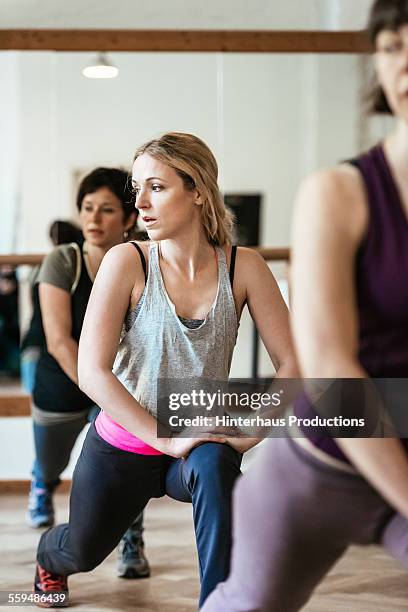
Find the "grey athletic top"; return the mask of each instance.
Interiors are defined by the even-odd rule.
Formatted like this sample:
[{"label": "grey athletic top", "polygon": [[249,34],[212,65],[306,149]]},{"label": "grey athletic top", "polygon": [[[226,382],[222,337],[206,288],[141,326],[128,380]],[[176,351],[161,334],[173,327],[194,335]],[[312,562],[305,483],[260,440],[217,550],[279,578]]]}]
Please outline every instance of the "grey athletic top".
[{"label": "grey athletic top", "polygon": [[159,254],[158,243],[152,242],[149,247],[149,256],[147,280],[144,291],[137,308],[138,312],[136,318],[129,312],[124,324],[116,358],[113,367],[113,373],[142,406],[148,410],[152,415],[157,416],[157,384],[160,379],[184,380],[188,378],[203,378],[211,380],[227,380],[238,330],[238,322],[225,254],[222,248],[216,247],[218,266],[218,288],[216,298],[206,318],[195,327],[186,326],[187,320],[179,318],[165,288],[159,265]]}]

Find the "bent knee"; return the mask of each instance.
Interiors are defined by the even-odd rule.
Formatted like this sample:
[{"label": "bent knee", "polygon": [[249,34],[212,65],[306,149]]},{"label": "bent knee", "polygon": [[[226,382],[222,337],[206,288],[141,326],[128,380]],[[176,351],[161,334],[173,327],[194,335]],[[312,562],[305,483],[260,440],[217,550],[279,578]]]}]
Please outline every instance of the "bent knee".
[{"label": "bent knee", "polygon": [[104,559],[99,557],[94,556],[85,554],[81,554],[76,557],[75,563],[77,572],[89,572],[96,568]]},{"label": "bent knee", "polygon": [[240,473],[241,456],[233,449],[229,445],[210,442],[201,445],[193,450],[188,458],[192,469],[200,478],[209,479],[212,481],[220,479],[235,479]]}]

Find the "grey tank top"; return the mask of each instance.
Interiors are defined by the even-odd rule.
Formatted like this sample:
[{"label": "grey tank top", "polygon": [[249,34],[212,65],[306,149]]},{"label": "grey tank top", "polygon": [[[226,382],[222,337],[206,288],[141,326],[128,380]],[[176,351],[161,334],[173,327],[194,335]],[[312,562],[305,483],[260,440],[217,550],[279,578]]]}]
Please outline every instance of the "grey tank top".
[{"label": "grey tank top", "polygon": [[157,385],[159,380],[185,380],[189,378],[203,378],[209,380],[227,380],[238,330],[238,322],[225,254],[222,248],[216,247],[218,266],[218,286],[216,298],[206,318],[196,327],[188,327],[185,320],[179,318],[165,288],[159,264],[159,254],[158,243],[152,242],[149,247],[148,275],[144,291],[137,308],[138,312],[136,318],[129,313],[124,324],[116,358],[113,367],[113,372],[129,392],[141,405],[153,415],[157,417]]}]

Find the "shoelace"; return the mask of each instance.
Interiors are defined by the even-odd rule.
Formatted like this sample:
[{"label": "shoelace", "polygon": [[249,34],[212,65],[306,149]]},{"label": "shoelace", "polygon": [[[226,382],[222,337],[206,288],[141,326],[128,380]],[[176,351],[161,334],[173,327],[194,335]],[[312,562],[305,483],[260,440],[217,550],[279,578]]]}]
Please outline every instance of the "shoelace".
[{"label": "shoelace", "polygon": [[30,498],[30,509],[35,509],[42,513],[47,513],[51,511],[52,507],[52,498],[51,494],[47,491],[42,489],[34,489]]},{"label": "shoelace", "polygon": [[46,591],[67,591],[67,583],[65,577],[54,574],[48,572],[42,568],[39,568],[39,575],[41,583],[40,586],[41,590]]},{"label": "shoelace", "polygon": [[126,538],[123,542],[121,548],[121,552],[123,556],[128,557],[137,556],[138,558],[140,554],[139,549],[141,545],[139,538],[131,537],[133,538]]}]

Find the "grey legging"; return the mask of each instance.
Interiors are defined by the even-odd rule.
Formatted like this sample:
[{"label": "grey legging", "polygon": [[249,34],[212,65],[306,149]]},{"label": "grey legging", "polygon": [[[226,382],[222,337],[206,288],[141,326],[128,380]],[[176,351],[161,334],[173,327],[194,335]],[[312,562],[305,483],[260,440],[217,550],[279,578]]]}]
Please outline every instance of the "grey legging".
[{"label": "grey legging", "polygon": [[290,439],[269,439],[248,472],[241,478],[234,492],[234,540],[230,575],[226,582],[220,583],[204,604],[202,612],[293,612],[303,607],[320,581],[351,543],[364,545],[379,542],[408,569],[408,520],[395,513],[376,491],[362,477],[338,470],[321,462]]}]

